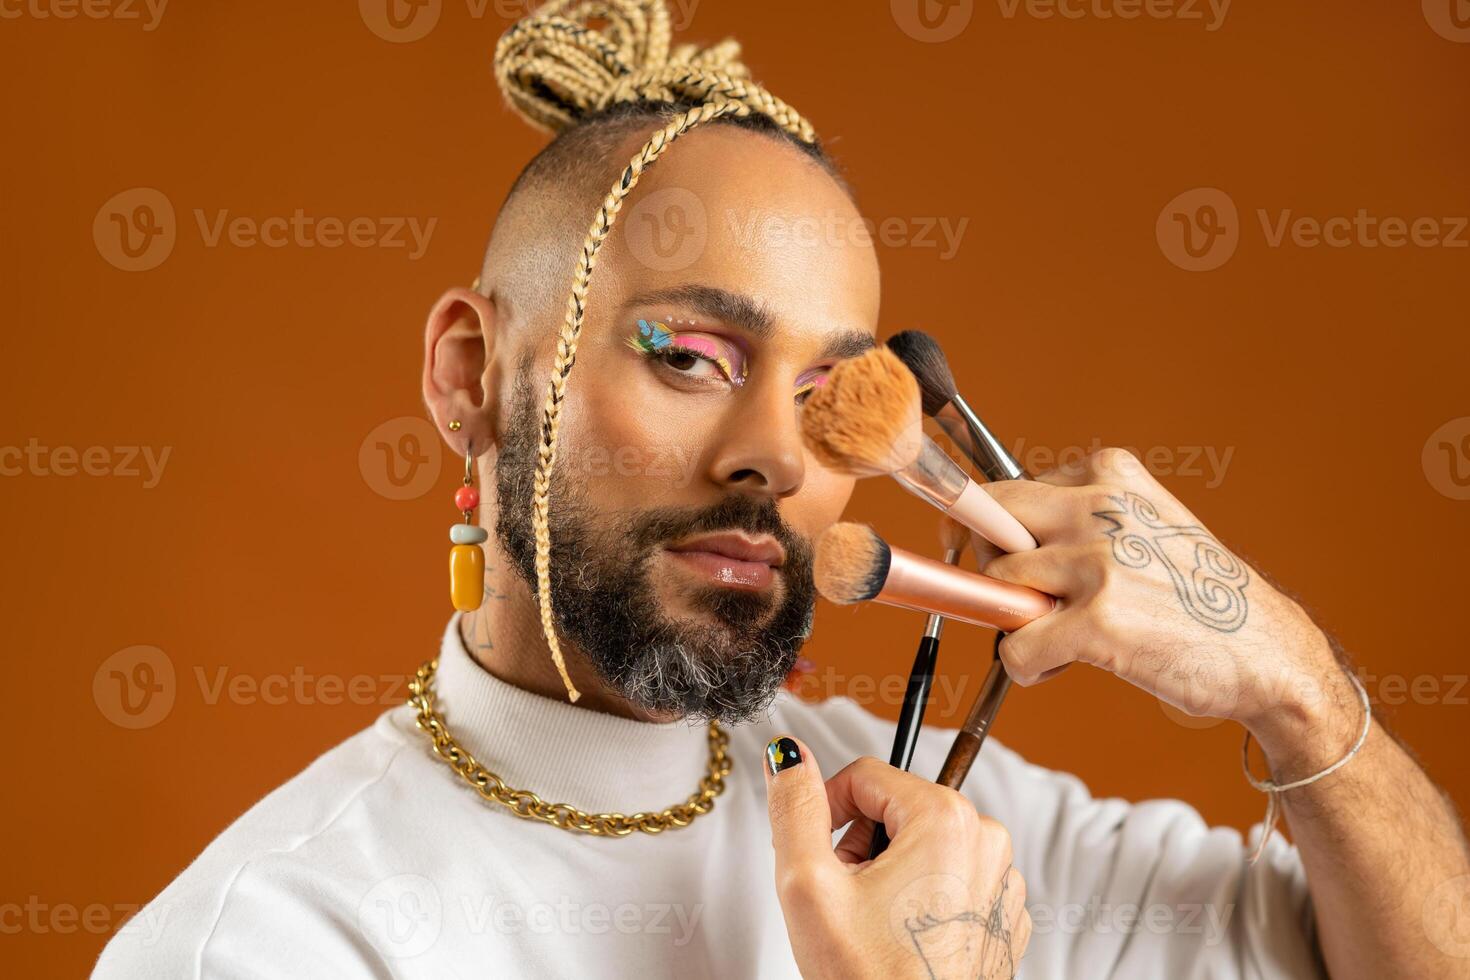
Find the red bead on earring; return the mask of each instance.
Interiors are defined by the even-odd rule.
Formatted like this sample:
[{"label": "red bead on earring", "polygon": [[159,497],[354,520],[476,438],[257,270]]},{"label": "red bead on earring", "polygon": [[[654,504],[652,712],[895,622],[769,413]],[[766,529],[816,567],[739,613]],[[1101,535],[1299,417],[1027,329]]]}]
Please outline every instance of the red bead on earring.
[{"label": "red bead on earring", "polygon": [[[481,546],[488,538],[487,532],[473,521],[473,512],[479,503],[479,493],[473,485],[473,463],[472,446],[467,446],[465,465],[464,485],[454,493],[455,506],[463,514],[463,522],[451,525],[450,582],[451,598],[454,608],[461,612],[473,611],[481,605],[484,595],[485,558]],[[454,421],[449,428],[457,431],[460,425]]]}]

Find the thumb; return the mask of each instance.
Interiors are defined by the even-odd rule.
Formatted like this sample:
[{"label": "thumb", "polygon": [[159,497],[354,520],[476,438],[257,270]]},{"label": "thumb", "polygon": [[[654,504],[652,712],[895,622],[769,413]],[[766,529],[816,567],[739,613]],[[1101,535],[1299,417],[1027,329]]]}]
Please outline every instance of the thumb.
[{"label": "thumb", "polygon": [[825,786],[818,766],[806,745],[787,735],[775,737],[766,747],[764,767],[776,868],[779,881],[783,871],[799,865],[807,865],[827,859],[836,862],[832,842],[832,818]]}]

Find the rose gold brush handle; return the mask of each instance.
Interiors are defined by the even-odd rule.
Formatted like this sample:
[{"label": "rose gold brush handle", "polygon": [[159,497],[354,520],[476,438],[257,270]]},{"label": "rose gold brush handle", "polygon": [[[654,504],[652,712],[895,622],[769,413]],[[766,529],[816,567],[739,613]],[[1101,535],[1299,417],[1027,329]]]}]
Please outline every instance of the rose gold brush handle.
[{"label": "rose gold brush handle", "polygon": [[890,566],[882,588],[873,599],[879,603],[943,615],[947,618],[1011,632],[1053,610],[1055,603],[1054,597],[1033,589],[958,569],[953,566],[897,548],[890,548]]}]

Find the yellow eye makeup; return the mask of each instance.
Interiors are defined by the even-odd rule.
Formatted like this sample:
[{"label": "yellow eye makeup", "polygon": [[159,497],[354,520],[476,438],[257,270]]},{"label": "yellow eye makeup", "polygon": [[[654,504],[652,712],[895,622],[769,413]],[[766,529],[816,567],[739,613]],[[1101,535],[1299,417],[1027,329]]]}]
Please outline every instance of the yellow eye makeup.
[{"label": "yellow eye makeup", "polygon": [[632,349],[648,357],[660,359],[673,370],[692,377],[709,376],[698,371],[699,361],[716,367],[727,382],[738,387],[744,384],[748,371],[745,353],[736,345],[711,334],[676,330],[666,321],[638,319],[636,331],[628,337],[626,343]]},{"label": "yellow eye makeup", "polygon": [[794,397],[799,400],[803,398],[816,388],[827,384],[829,368],[824,367],[806,372],[799,376],[796,382]]}]

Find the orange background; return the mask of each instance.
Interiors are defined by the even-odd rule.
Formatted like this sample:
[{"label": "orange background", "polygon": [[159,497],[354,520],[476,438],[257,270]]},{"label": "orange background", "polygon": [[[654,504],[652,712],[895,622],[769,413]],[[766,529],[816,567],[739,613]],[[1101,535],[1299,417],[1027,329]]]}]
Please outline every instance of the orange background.
[{"label": "orange background", "polygon": [[[82,910],[146,902],[247,806],[404,695],[395,679],[433,653],[446,617],[444,533],[457,462],[421,444],[424,493],[394,501],[377,440],[397,448],[419,414],[420,325],[440,290],[472,279],[499,199],[541,140],[498,104],[489,55],[515,4],[444,0],[435,29],[411,44],[385,41],[351,3],[172,3],[152,32],[140,20],[42,17],[10,0],[0,27],[7,152],[0,156],[6,308],[0,447],[144,447],[171,454],[155,488],[127,475],[63,476],[66,454],[0,479],[4,519],[3,621],[9,670],[3,903],[39,906],[39,924],[1,918],[7,972],[76,975],[87,969],[120,915]],[[1004,2],[957,5],[968,25],[947,42],[916,41],[912,4],[706,0],[693,8],[692,39],[740,36],[757,75],[817,123],[875,219],[968,221],[957,255],[917,243],[882,248],[885,331],[923,326],[945,342],[969,397],[1008,441],[1058,449],[1100,442],[1166,450],[1186,469],[1191,446],[1233,452],[1222,481],[1178,472],[1163,481],[1230,545],[1300,594],[1364,667],[1388,717],[1462,806],[1470,801],[1463,585],[1470,516],[1428,440],[1442,423],[1467,416],[1466,248],[1270,245],[1258,216],[1466,216],[1470,46],[1437,34],[1419,4],[1236,4],[1216,31],[1197,18],[1041,18]],[[1236,726],[1190,727],[1126,683],[1080,668],[1008,701],[998,735],[1037,762],[1078,772],[1098,794],[1183,797],[1214,821],[1245,827],[1265,802],[1240,777]],[[194,218],[290,216],[298,207],[311,216],[437,219],[428,249],[207,246]],[[890,610],[822,608],[810,657],[861,684],[906,673],[922,617]],[[1238,208],[1238,251],[1213,272],[1176,268],[1155,236],[1160,213],[1178,193],[1219,187]],[[176,212],[176,246],[156,269],[123,272],[93,223],[113,195],[139,186],[162,192]],[[103,661],[137,644],[159,648],[175,672],[172,709],[149,728],[121,728]],[[951,626],[932,722],[955,724],[975,689],[987,635]],[[892,485],[868,482],[850,507],[908,547],[930,548],[933,516]],[[317,680],[268,704],[249,687],[294,672]],[[897,700],[868,696],[874,711],[896,718]]]}]

